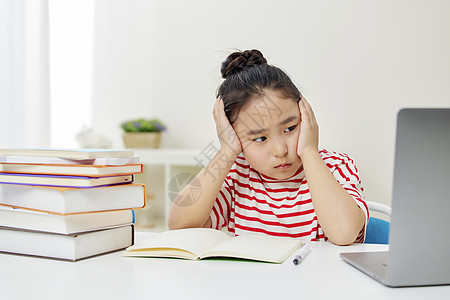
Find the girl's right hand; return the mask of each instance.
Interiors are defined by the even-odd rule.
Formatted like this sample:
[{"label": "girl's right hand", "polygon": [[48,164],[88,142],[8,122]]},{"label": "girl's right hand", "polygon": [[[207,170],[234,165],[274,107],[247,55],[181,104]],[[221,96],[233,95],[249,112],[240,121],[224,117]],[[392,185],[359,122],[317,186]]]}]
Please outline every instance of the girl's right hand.
[{"label": "girl's right hand", "polygon": [[216,101],[214,106],[213,115],[216,124],[216,128],[219,140],[221,145],[221,149],[228,151],[232,151],[235,156],[239,155],[242,151],[242,147],[241,142],[238,137],[234,129],[231,125],[225,113],[223,100],[219,97]]}]

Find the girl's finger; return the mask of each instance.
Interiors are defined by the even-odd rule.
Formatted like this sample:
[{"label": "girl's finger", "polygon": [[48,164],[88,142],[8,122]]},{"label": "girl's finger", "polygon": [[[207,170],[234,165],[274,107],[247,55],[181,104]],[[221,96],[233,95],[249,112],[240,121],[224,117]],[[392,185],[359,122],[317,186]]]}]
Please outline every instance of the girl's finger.
[{"label": "girl's finger", "polygon": [[219,97],[218,108],[218,112],[221,119],[226,118],[224,108],[224,104],[222,99],[220,98]]},{"label": "girl's finger", "polygon": [[314,112],[312,109],[311,105],[309,103],[306,99],[302,97],[301,100],[305,107],[308,112],[308,114],[310,118],[311,124],[313,124],[317,123],[316,120]]},{"label": "girl's finger", "polygon": [[298,104],[300,111],[301,117],[301,121],[304,122],[309,122],[307,123],[311,124],[311,119],[305,104],[303,101],[303,97],[299,102]]},{"label": "girl's finger", "polygon": [[219,96],[216,100],[215,105],[214,103],[213,113],[214,119],[217,121],[220,115],[220,106],[221,102],[222,102],[220,97]]}]

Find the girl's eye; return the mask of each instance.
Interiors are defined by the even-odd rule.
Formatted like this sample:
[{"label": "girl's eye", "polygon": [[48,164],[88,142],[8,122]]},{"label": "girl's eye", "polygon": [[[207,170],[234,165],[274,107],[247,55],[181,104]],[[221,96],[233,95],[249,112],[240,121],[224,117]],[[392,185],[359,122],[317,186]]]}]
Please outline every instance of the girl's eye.
[{"label": "girl's eye", "polygon": [[294,126],[291,126],[286,129],[285,128],[285,132],[290,132],[294,130],[296,130],[294,129],[298,126],[296,125],[292,125]]},{"label": "girl's eye", "polygon": [[264,137],[260,137],[253,139],[253,141],[258,142],[262,142],[266,140],[267,138],[263,136]]}]

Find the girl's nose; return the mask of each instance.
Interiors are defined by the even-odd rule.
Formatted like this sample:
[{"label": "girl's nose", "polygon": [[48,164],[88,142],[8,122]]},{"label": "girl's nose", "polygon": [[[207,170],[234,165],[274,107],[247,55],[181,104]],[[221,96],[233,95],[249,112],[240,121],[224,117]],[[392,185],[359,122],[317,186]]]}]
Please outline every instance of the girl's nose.
[{"label": "girl's nose", "polygon": [[278,158],[282,157],[286,155],[288,151],[287,145],[283,138],[279,138],[274,140],[273,151],[273,155]]}]

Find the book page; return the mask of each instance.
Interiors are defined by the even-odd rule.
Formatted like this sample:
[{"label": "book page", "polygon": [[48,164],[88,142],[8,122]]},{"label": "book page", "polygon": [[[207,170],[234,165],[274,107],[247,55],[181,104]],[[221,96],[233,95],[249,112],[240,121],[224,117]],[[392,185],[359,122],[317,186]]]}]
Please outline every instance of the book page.
[{"label": "book page", "polygon": [[190,228],[188,229],[184,229],[168,231],[163,232],[142,241],[133,246],[129,247],[125,256],[132,255],[133,252],[139,253],[140,256],[176,257],[175,253],[172,249],[178,249],[185,250],[180,252],[180,257],[187,258],[186,251],[188,251],[196,256],[191,258],[198,258],[200,254],[231,238],[225,233],[217,230],[206,228]]},{"label": "book page", "polygon": [[248,234],[246,235],[242,235],[231,239],[215,247],[209,251],[203,254],[202,258],[207,257],[230,257],[264,261],[268,262],[281,263],[303,244],[300,240],[289,238],[284,238],[255,234]]}]

